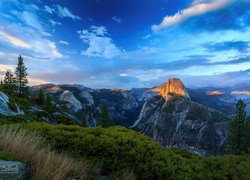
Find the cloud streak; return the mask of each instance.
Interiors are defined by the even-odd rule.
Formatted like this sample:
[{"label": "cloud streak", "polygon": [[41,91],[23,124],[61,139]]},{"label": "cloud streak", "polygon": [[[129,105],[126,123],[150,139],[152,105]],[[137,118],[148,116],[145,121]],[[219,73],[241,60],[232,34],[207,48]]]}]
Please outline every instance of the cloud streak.
[{"label": "cloud streak", "polygon": [[15,37],[5,32],[0,30],[0,36],[4,37],[5,39],[6,40],[12,44],[16,46],[18,46],[24,48],[30,48],[31,46],[27,43],[22,40]]},{"label": "cloud streak", "polygon": [[153,25],[152,28],[153,31],[158,31],[178,24],[190,18],[201,15],[208,12],[215,11],[221,9],[234,2],[233,0],[213,0],[212,2],[208,3],[198,3],[196,2],[190,7],[180,11],[172,16],[165,16],[162,22],[158,25]]}]

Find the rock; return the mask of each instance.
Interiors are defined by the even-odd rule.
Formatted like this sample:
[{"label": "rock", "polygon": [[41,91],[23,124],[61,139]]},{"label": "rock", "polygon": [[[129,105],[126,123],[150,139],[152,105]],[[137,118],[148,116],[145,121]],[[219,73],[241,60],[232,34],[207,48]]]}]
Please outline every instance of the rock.
[{"label": "rock", "polygon": [[24,164],[20,162],[6,161],[4,161],[0,160],[0,179],[3,180],[26,180],[28,179],[29,171],[28,167]]},{"label": "rock", "polygon": [[7,116],[9,115],[13,115],[24,114],[24,113],[17,105],[16,108],[16,112],[12,111],[9,107],[8,102],[9,104],[9,99],[7,95],[6,95],[2,92],[0,92],[0,114],[7,115]]},{"label": "rock", "polygon": [[60,97],[60,101],[66,102],[69,104],[67,104],[69,108],[73,110],[75,113],[82,109],[82,107],[81,102],[77,99],[76,98],[72,92],[68,90],[66,90],[60,95],[59,99]]},{"label": "rock", "polygon": [[228,118],[223,114],[218,111],[195,102],[191,101],[184,85],[179,79],[174,78],[170,78],[166,84],[147,90],[150,92],[159,92],[159,94],[146,101],[137,120],[132,127],[133,128],[151,137],[165,147],[176,147],[205,156],[210,155],[217,155],[223,153],[224,144],[227,136],[227,132]]},{"label": "rock", "polygon": [[190,100],[189,94],[188,94],[184,85],[180,79],[174,78],[170,78],[167,83],[162,86],[161,85],[160,91],[160,95],[165,98],[168,99],[170,98],[179,96],[189,98]]},{"label": "rock", "polygon": [[155,96],[154,98],[146,102],[143,107],[139,117],[133,126],[134,129],[153,138],[163,146],[166,147],[175,147],[183,149],[201,155],[205,156],[212,155],[217,155],[223,153],[223,149],[224,145],[227,135],[227,126],[228,118],[221,113],[217,111],[182,97],[178,97],[167,100],[160,96]]},{"label": "rock", "polygon": [[88,91],[84,91],[82,92],[78,95],[86,100],[87,107],[88,106],[93,106],[94,104],[94,99],[93,98]]}]

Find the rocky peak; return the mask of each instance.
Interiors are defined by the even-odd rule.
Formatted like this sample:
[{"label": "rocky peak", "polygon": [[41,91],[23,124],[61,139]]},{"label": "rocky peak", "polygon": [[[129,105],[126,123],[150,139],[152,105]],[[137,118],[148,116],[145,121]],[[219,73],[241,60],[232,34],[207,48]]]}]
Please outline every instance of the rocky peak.
[{"label": "rocky peak", "polygon": [[185,87],[181,80],[176,78],[169,78],[167,83],[162,86],[161,85],[160,91],[160,95],[166,99],[170,99],[170,98],[179,96],[188,98],[189,100],[190,98],[188,92],[187,92]]}]

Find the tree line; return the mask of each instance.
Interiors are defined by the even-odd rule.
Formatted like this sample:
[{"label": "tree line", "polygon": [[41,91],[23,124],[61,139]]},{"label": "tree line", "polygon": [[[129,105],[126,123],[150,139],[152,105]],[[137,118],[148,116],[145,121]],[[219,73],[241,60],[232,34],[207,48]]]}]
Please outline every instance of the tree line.
[{"label": "tree line", "polygon": [[14,74],[10,71],[12,70],[7,70],[6,74],[5,75],[4,80],[1,79],[0,86],[1,90],[7,94],[13,96],[17,96],[21,98],[23,98],[28,97],[29,93],[28,81],[27,76],[28,76],[27,69],[24,63],[24,61],[21,55],[18,58],[17,66],[15,70]]}]

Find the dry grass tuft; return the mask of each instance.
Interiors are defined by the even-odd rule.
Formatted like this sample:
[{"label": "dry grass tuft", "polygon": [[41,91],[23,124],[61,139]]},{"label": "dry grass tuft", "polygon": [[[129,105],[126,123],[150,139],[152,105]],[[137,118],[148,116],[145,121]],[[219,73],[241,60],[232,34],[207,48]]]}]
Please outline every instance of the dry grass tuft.
[{"label": "dry grass tuft", "polygon": [[56,153],[52,151],[47,147],[42,146],[42,141],[40,137],[36,134],[26,133],[26,131],[19,129],[5,127],[0,129],[0,150],[9,152],[19,159],[23,162],[27,164],[31,167],[31,179],[40,180],[49,180],[47,179],[56,180],[63,180],[70,179],[73,177],[77,176],[81,178],[87,178],[90,171],[86,163],[81,162],[77,162],[76,160],[72,158],[68,155],[60,153],[60,154]]}]

